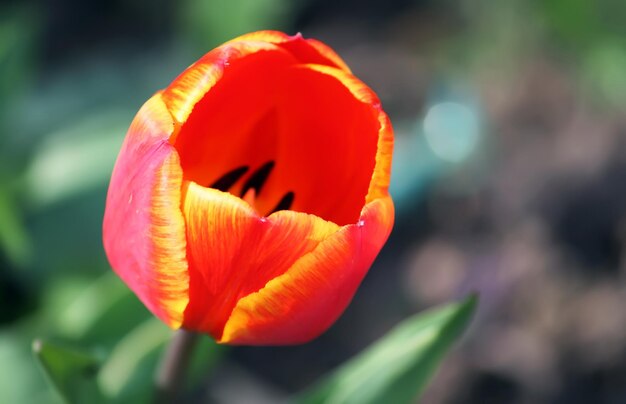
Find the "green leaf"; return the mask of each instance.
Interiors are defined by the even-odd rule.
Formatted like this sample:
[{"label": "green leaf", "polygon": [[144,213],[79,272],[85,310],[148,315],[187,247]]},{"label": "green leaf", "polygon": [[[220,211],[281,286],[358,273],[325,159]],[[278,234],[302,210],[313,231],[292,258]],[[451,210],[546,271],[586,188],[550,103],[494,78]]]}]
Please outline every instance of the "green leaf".
[{"label": "green leaf", "polygon": [[92,189],[106,185],[129,122],[127,111],[112,109],[97,112],[70,123],[60,130],[48,134],[35,151],[24,178],[28,202],[36,208],[40,208],[69,199]]},{"label": "green leaf", "polygon": [[63,401],[49,386],[38,367],[33,364],[32,343],[33,337],[29,329],[32,322],[26,320],[13,327],[4,327],[0,332],[0,403],[26,403],[49,404],[58,404]]},{"label": "green leaf", "polygon": [[246,33],[270,27],[278,29],[285,25],[295,8],[292,2],[285,0],[216,0],[208,2],[201,0],[187,0],[180,3],[179,25],[186,37],[185,43],[193,42],[201,49],[209,49],[225,41]]},{"label": "green leaf", "polygon": [[49,380],[63,399],[70,403],[94,403],[103,402],[102,397],[96,383],[96,377],[100,363],[99,358],[92,354],[78,349],[62,346],[38,339],[33,342],[33,351]]},{"label": "green leaf", "polygon": [[4,253],[14,265],[21,268],[28,264],[29,259],[32,249],[32,242],[24,224],[23,213],[19,207],[19,204],[13,192],[6,186],[7,182],[5,178],[0,178],[0,252]]},{"label": "green leaf", "polygon": [[[36,44],[37,34],[40,29],[40,23],[41,19],[37,10],[27,4],[16,4],[10,7],[3,4],[0,7],[0,116],[3,120],[0,126],[5,124],[5,119],[10,118],[7,110],[15,96],[21,92],[32,77],[35,66]],[[0,138],[0,142],[6,139]]]},{"label": "green leaf", "polygon": [[50,317],[54,318],[54,330],[64,338],[81,341],[86,344],[95,344],[99,347],[110,349],[116,344],[139,323],[152,316],[114,272],[109,270],[89,284],[83,285],[79,293],[73,294],[71,302],[66,304],[61,308],[55,307],[55,311],[50,313]]},{"label": "green leaf", "polygon": [[[99,385],[111,403],[149,402],[154,390],[154,375],[163,354],[163,350],[172,337],[174,333],[158,319],[151,317],[124,336],[114,348],[103,366],[98,376]],[[224,349],[218,345],[209,337],[203,336],[195,347],[190,365],[187,371],[187,387],[193,387],[201,381],[222,356]]]},{"label": "green leaf", "polygon": [[152,388],[152,379],[161,349],[171,339],[172,331],[156,318],[151,317],[136,327],[120,339],[119,343],[114,347],[98,376],[98,383],[108,398],[117,400],[122,398],[131,402],[127,397],[142,393]]},{"label": "green leaf", "polygon": [[473,296],[463,301],[425,312],[407,319],[370,347],[334,372],[317,386],[294,399],[292,402],[310,404],[320,403],[329,404],[346,404],[351,403],[360,404],[388,402],[393,403],[412,403],[423,391],[427,383],[448,350],[466,328],[477,304],[477,298]]},{"label": "green leaf", "polygon": [[192,389],[203,383],[229,350],[228,346],[217,344],[210,336],[202,335],[196,345],[187,372],[187,377],[186,389]]}]

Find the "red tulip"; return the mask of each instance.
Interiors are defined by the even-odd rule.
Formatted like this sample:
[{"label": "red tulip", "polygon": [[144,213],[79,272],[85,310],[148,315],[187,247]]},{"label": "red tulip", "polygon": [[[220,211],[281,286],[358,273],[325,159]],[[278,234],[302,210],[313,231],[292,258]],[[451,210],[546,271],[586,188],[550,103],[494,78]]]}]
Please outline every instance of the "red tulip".
[{"label": "red tulip", "polygon": [[392,127],[374,92],[353,75],[343,61],[327,46],[318,41],[271,31],[251,33],[225,43],[204,56],[142,106],[130,127],[113,171],[108,193],[103,228],[104,246],[112,267],[150,311],[171,327],[209,333],[220,343],[260,345],[303,343],[323,333],[343,312],[393,228],[393,204],[388,192],[393,141]]}]

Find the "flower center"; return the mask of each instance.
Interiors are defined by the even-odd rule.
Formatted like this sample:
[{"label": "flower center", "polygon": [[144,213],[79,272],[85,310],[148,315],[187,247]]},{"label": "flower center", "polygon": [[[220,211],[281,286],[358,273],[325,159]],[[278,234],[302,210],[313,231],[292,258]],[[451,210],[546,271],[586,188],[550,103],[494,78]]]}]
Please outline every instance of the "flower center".
[{"label": "flower center", "polygon": [[320,72],[315,65],[300,64],[283,51],[264,51],[235,60],[228,64],[219,80],[194,107],[173,142],[179,154],[185,180],[192,181],[202,186],[220,189],[246,200],[261,214],[266,215],[277,210],[287,209],[312,214],[340,225],[356,222],[364,205],[374,170],[380,124],[376,107],[361,101],[353,94],[346,83],[333,75],[334,70]]},{"label": "flower center", "polygon": [[[269,161],[259,167],[248,176],[241,189],[239,196],[247,202],[254,208],[258,210],[255,203],[256,199],[260,194],[263,187],[271,173],[275,165],[275,161]],[[216,189],[227,193],[241,181],[245,177],[249,170],[249,166],[240,166],[226,173],[208,187]],[[295,198],[295,194],[292,190],[283,195],[274,208],[268,212],[258,212],[266,216],[280,210],[289,210],[292,205]]]}]

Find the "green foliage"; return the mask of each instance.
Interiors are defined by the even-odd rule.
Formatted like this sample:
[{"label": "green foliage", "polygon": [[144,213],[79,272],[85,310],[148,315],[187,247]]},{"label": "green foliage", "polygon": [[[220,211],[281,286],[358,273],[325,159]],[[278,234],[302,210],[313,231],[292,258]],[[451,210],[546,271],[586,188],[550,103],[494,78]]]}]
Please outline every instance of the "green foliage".
[{"label": "green foliage", "polygon": [[11,263],[16,267],[22,268],[28,264],[31,257],[32,248],[31,241],[25,227],[21,213],[17,207],[17,203],[15,193],[9,185],[10,181],[0,179],[0,253],[4,252]]},{"label": "green foliage", "polygon": [[152,387],[151,381],[159,359],[161,349],[172,336],[172,331],[155,318],[150,318],[125,335],[114,348],[111,352],[106,363],[98,377],[101,387],[109,397],[128,402],[131,398],[136,399],[141,396],[148,396]]},{"label": "green foliage", "polygon": [[[49,314],[54,320],[55,335],[67,342],[62,346],[36,340],[34,349],[48,378],[56,390],[70,403],[95,402],[81,398],[93,394],[106,402],[122,403],[131,402],[149,402],[153,389],[154,373],[165,346],[172,336],[172,331],[157,319],[150,315],[123,283],[111,271],[89,285],[80,287],[62,284],[49,300],[49,304],[58,314]],[[197,384],[221,358],[224,349],[205,336],[197,345],[188,374],[189,384]],[[80,341],[81,345],[94,346],[104,360],[73,347],[69,341]],[[66,309],[58,310],[59,305]]]},{"label": "green foliage", "polygon": [[33,351],[35,355],[49,379],[61,396],[69,403],[95,403],[102,402],[103,398],[95,382],[94,376],[97,372],[100,364],[98,357],[88,352],[64,346],[41,340],[36,340],[33,344]]},{"label": "green foliage", "polygon": [[472,296],[461,302],[419,314],[404,321],[375,344],[340,368],[315,388],[298,397],[294,401],[300,404],[360,404],[389,402],[398,404],[411,402],[420,395],[446,353],[466,328],[476,308],[477,298]]},{"label": "green foliage", "polygon": [[40,143],[34,153],[24,179],[25,190],[30,204],[35,208],[42,208],[61,202],[65,202],[76,196],[103,187],[107,184],[117,154],[130,121],[129,113],[113,110],[102,110],[67,123],[61,130],[49,133],[44,141]]},{"label": "green foliage", "polygon": [[204,52],[221,43],[248,32],[266,29],[285,29],[283,22],[290,13],[294,3],[284,0],[217,0],[213,1],[193,0],[188,0],[182,3],[181,24],[182,31],[197,44],[199,49]]},{"label": "green foliage", "polygon": [[[5,6],[0,8],[0,117],[6,120],[7,109],[10,105],[12,97],[23,90],[28,83],[30,76],[35,66],[35,42],[39,29],[39,17],[33,8],[26,5],[21,5],[13,8]],[[0,122],[1,129],[5,122]]]}]

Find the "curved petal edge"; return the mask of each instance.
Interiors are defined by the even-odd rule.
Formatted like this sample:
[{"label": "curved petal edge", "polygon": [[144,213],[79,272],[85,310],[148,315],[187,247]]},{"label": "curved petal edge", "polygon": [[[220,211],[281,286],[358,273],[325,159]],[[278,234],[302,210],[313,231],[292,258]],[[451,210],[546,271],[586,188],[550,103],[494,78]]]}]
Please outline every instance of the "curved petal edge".
[{"label": "curved petal edge", "polygon": [[114,270],[154,314],[171,327],[178,328],[182,321],[182,314],[188,301],[188,279],[186,255],[185,224],[180,207],[182,176],[178,154],[168,140],[174,129],[172,118],[161,98],[160,94],[156,94],[143,105],[132,123],[116,163],[109,187],[103,224],[103,241],[107,256]]},{"label": "curved petal edge", "polygon": [[389,236],[393,223],[393,203],[388,196],[367,204],[364,208],[359,223],[345,226],[320,243],[314,250],[300,258],[282,275],[271,280],[262,289],[239,300],[225,326],[223,335],[217,342],[238,345],[276,345],[305,343],[318,336],[332,325],[346,308],[375,258]]}]

